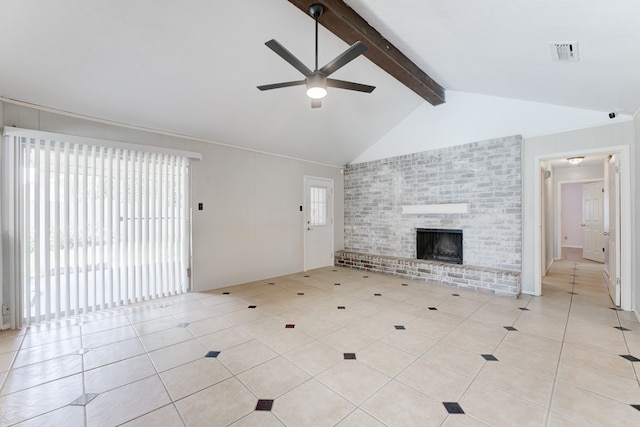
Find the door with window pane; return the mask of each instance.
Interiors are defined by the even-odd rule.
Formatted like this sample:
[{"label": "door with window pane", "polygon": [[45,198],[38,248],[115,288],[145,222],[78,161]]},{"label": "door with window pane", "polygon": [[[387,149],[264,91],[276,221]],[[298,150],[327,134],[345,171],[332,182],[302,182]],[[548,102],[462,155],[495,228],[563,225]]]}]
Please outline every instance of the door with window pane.
[{"label": "door with window pane", "polygon": [[333,181],[326,179],[309,177],[305,177],[305,268],[307,270],[333,265]]}]

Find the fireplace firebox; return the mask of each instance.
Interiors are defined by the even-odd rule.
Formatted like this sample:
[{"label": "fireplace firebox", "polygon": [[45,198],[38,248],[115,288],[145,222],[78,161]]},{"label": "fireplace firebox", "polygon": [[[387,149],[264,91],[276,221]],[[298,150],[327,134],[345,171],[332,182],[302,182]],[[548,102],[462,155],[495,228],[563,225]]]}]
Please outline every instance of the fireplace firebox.
[{"label": "fireplace firebox", "polygon": [[462,230],[445,229],[430,229],[418,228],[416,237],[417,259],[431,260],[457,264],[463,264],[463,234]]}]

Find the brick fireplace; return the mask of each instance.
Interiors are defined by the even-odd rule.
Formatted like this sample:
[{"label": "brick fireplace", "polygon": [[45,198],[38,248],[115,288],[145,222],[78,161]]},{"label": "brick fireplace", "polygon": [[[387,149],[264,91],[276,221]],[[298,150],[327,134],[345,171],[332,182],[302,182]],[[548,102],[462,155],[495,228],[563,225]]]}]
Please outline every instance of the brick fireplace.
[{"label": "brick fireplace", "polygon": [[[369,265],[391,274],[403,275],[454,286],[462,286],[502,295],[517,296],[520,290],[521,250],[521,137],[514,136],[351,165],[345,169],[345,249],[336,254],[336,264],[360,268]],[[463,230],[461,264],[445,264],[438,260],[416,260],[418,251],[416,233],[418,229]],[[443,206],[463,204],[469,208],[463,212],[434,211],[434,213],[423,213],[404,208],[408,206]],[[404,269],[413,273],[403,273]]]}]

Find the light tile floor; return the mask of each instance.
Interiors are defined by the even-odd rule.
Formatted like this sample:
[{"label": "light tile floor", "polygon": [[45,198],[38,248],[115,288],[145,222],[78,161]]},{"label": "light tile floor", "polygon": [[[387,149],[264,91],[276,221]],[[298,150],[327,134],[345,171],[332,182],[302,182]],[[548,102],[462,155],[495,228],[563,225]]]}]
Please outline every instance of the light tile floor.
[{"label": "light tile floor", "polygon": [[640,425],[640,390],[638,375],[640,352],[640,326],[632,313],[613,310],[602,281],[600,264],[557,261],[545,281],[543,298],[526,296],[514,300],[343,268],[327,268],[201,293],[188,294],[13,331],[0,332],[0,425],[43,426],[148,426],[431,426],[593,426]]}]

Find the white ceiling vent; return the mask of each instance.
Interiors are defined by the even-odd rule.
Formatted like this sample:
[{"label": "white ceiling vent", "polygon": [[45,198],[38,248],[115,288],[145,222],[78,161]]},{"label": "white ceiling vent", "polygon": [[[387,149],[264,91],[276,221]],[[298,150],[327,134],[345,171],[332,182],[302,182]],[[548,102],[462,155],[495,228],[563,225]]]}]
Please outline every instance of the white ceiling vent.
[{"label": "white ceiling vent", "polygon": [[578,42],[551,42],[550,45],[552,56],[554,61],[564,61],[575,62],[579,61]]}]

